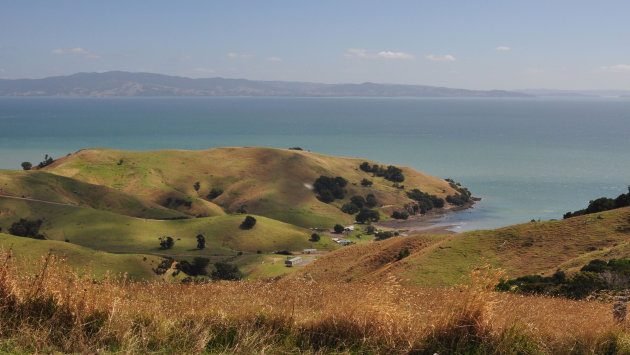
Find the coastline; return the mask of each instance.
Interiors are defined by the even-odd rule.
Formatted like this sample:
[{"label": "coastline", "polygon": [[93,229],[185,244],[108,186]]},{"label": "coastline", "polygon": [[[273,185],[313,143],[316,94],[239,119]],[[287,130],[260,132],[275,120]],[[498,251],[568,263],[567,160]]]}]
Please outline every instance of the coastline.
[{"label": "coastline", "polygon": [[456,225],[438,225],[437,220],[449,213],[461,211],[473,208],[476,202],[480,200],[479,198],[473,198],[464,205],[447,208],[434,209],[422,215],[414,215],[405,220],[393,219],[378,222],[373,224],[378,227],[397,230],[398,232],[410,235],[415,234],[456,234],[458,233],[451,230]]}]

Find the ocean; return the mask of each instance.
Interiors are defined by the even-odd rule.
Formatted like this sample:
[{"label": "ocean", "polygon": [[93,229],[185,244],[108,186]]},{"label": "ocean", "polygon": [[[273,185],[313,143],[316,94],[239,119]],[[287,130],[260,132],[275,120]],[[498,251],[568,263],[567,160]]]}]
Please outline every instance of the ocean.
[{"label": "ocean", "polygon": [[454,231],[495,228],[535,220],[561,219],[565,212],[584,208],[590,200],[603,196],[613,197],[626,192],[630,181],[630,100],[607,98],[233,98],[18,98],[1,97],[0,102],[0,169],[19,169],[22,161],[37,163],[47,154],[57,158],[81,149],[97,147],[128,150],[183,149],[199,150],[222,146],[264,146],[282,148],[298,146],[310,151],[338,156],[360,157],[390,164],[409,166],[428,174],[461,182],[482,200],[472,209],[447,215],[439,222],[454,226]]}]

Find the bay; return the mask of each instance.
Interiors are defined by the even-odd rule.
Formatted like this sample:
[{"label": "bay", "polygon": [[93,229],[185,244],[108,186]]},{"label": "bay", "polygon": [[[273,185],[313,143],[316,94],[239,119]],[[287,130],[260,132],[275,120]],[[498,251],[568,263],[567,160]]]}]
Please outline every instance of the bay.
[{"label": "bay", "polygon": [[630,180],[630,100],[595,98],[500,98],[25,98],[1,97],[0,102],[0,169],[19,169],[22,161],[39,162],[46,153],[56,158],[81,149],[96,147],[131,150],[177,149],[205,149],[222,146],[264,146],[282,148],[297,146],[319,153],[341,156],[362,157],[387,164],[406,165],[431,175],[457,180],[482,199],[473,209],[447,215],[439,222],[454,225],[456,231],[494,228],[536,219],[546,220],[562,217],[563,213],[585,207],[589,200],[602,196],[615,196],[626,191]]}]

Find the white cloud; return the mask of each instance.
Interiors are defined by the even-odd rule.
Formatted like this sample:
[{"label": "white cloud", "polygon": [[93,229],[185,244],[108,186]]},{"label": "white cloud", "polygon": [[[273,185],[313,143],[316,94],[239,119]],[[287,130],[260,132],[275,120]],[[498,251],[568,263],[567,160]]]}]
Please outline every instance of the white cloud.
[{"label": "white cloud", "polygon": [[415,57],[411,54],[410,54],[403,52],[382,51],[377,53],[378,58],[397,59],[414,59]]},{"label": "white cloud", "polygon": [[200,68],[195,68],[194,71],[196,72],[208,74],[215,73],[215,70],[209,68],[199,67]]},{"label": "white cloud", "polygon": [[609,72],[614,72],[619,73],[626,72],[630,72],[630,65],[624,64],[620,64],[616,65],[608,66],[603,66],[599,68],[600,71]]},{"label": "white cloud", "polygon": [[279,62],[283,61],[283,59],[279,57],[271,56],[273,57],[270,57],[266,58],[267,61],[272,62]]},{"label": "white cloud", "polygon": [[376,53],[370,53],[364,49],[351,48],[346,51],[347,52],[343,55],[348,58],[371,58],[378,59],[376,58],[393,59],[413,59],[416,57],[413,55],[408,53],[402,52],[385,51],[381,51]]},{"label": "white cloud", "polygon": [[78,47],[77,48],[57,49],[52,50],[53,55],[54,54],[67,55],[74,55],[81,56],[87,58],[99,58],[101,57],[97,55],[82,48]]},{"label": "white cloud", "polygon": [[456,58],[452,55],[448,54],[444,55],[439,55],[429,54],[431,55],[427,55],[425,58],[431,61],[444,62],[452,62],[456,61]]},{"label": "white cloud", "polygon": [[244,53],[237,53],[231,52],[226,55],[230,58],[249,58],[253,57],[253,55]]},{"label": "white cloud", "polygon": [[367,57],[367,52],[365,49],[361,49],[351,48],[347,50],[347,51],[344,55],[344,56],[349,58],[352,57]]},{"label": "white cloud", "polygon": [[510,51],[511,49],[511,47],[505,46],[500,46],[495,48],[497,49],[495,50],[505,52],[507,51]]}]

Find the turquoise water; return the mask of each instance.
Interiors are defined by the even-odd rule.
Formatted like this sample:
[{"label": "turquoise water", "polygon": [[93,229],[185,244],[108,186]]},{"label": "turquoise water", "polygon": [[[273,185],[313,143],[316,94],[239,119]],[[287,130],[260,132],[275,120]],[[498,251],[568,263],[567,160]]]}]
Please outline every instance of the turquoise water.
[{"label": "turquoise water", "polygon": [[473,209],[447,216],[448,223],[457,224],[456,230],[493,228],[531,220],[561,218],[564,212],[581,208],[591,199],[601,196],[615,196],[625,191],[630,183],[630,100],[599,99],[383,98],[28,98],[0,98],[0,169],[19,169],[22,161],[39,162],[45,153],[57,157],[88,147],[140,150],[173,148],[186,149],[204,149],[221,146],[266,146],[284,148],[295,146],[325,154],[362,157],[389,164],[406,165],[432,175],[458,180],[483,200]]}]

